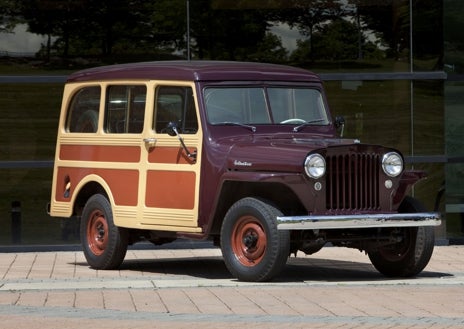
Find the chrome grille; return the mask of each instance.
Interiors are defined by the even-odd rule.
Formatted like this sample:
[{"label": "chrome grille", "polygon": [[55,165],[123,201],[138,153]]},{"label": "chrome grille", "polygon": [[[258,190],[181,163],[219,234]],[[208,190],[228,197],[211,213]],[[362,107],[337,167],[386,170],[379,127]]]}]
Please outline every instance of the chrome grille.
[{"label": "chrome grille", "polygon": [[379,209],[379,183],[380,155],[371,153],[360,153],[358,154],[330,155],[326,157],[327,169],[326,184],[326,202],[327,210],[339,211],[354,210],[359,210],[366,211]]}]

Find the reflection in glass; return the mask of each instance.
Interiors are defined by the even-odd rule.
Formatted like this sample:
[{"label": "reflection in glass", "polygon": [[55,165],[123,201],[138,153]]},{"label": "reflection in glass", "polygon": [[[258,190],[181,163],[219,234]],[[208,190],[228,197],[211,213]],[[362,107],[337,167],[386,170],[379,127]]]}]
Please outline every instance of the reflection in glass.
[{"label": "reflection in glass", "polygon": [[216,88],[212,87],[206,88],[204,92],[207,115],[209,122],[213,124],[230,123],[253,124],[299,124],[308,123],[320,125],[326,125],[329,123],[322,95],[318,89],[283,87],[274,87],[224,87]]}]

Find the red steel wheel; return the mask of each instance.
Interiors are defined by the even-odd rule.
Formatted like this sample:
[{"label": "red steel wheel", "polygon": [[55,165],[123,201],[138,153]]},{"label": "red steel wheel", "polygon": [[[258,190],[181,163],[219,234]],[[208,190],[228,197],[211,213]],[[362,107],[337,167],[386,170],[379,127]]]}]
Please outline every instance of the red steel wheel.
[{"label": "red steel wheel", "polygon": [[90,250],[97,256],[101,255],[105,250],[107,246],[108,242],[108,224],[106,219],[101,211],[97,209],[92,212],[89,219],[87,227],[87,239]]},{"label": "red steel wheel", "polygon": [[244,216],[239,218],[233,229],[231,241],[233,251],[240,263],[245,266],[254,266],[262,261],[263,257],[264,257],[267,245],[267,239],[265,231],[258,219],[252,216]]},{"label": "red steel wheel", "polygon": [[264,200],[248,197],[240,200],[233,204],[227,212],[224,218],[221,229],[221,249],[225,264],[232,275],[242,281],[269,281],[279,274],[284,267],[289,254],[290,244],[290,235],[288,231],[278,230],[276,218],[282,214],[278,209]]},{"label": "red steel wheel", "polygon": [[107,197],[101,194],[95,194],[89,198],[82,212],[80,227],[80,235],[84,254],[89,265],[93,268],[102,270],[115,269],[119,267],[123,261],[127,250],[128,242],[128,230],[124,228],[118,227],[114,224],[111,205]]}]

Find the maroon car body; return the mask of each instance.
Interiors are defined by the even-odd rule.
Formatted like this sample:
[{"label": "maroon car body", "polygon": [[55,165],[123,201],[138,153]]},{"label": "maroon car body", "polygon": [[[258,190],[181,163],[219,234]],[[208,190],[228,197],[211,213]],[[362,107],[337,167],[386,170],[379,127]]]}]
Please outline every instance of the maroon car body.
[{"label": "maroon car body", "polygon": [[[189,162],[200,166],[197,224],[198,230],[193,232],[180,229],[164,230],[112,225],[101,235],[111,240],[111,230],[116,230],[123,247],[116,250],[103,251],[103,256],[87,251],[95,268],[108,268],[118,266],[125,255],[112,259],[107,255],[124,253],[128,244],[147,239],[157,244],[171,241],[176,238],[211,239],[221,246],[226,264],[232,274],[242,280],[253,281],[270,280],[280,272],[289,254],[300,250],[308,254],[316,252],[327,243],[366,251],[378,270],[388,276],[409,276],[418,274],[427,264],[432,254],[434,241],[433,227],[440,224],[439,214],[427,212],[419,202],[407,195],[412,185],[426,176],[423,172],[404,170],[403,158],[399,151],[388,147],[363,144],[357,140],[339,138],[337,127],[344,123],[332,119],[321,80],[314,73],[298,68],[270,64],[203,61],[170,61],[118,65],[85,70],[70,75],[68,84],[132,81],[156,81],[160,83],[192,82],[198,124],[193,129],[193,133],[202,132],[201,154],[197,154],[184,144],[184,138],[192,132],[185,125],[185,121],[169,122],[165,132],[179,141],[179,148]],[[100,191],[96,186],[94,191],[86,190],[73,214],[82,214],[90,197]],[[84,248],[89,244],[88,238],[83,240]],[[176,188],[180,191],[184,188],[180,183]],[[143,140],[153,142],[154,137]],[[159,184],[155,180],[146,184]],[[80,232],[88,232],[84,226]]]}]

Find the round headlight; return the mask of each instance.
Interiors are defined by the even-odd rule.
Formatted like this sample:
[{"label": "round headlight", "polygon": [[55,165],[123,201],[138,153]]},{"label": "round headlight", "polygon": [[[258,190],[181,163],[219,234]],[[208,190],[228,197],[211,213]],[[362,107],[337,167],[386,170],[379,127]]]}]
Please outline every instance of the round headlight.
[{"label": "round headlight", "polygon": [[308,176],[312,178],[317,179],[321,177],[325,174],[326,168],[326,164],[324,158],[319,154],[310,154],[312,155],[308,155],[306,159],[304,164],[305,168],[305,171]]},{"label": "round headlight", "polygon": [[402,158],[398,153],[394,152],[389,152],[384,155],[382,161],[382,167],[384,171],[387,175],[391,177],[395,177],[402,173],[403,167],[403,162]]}]

